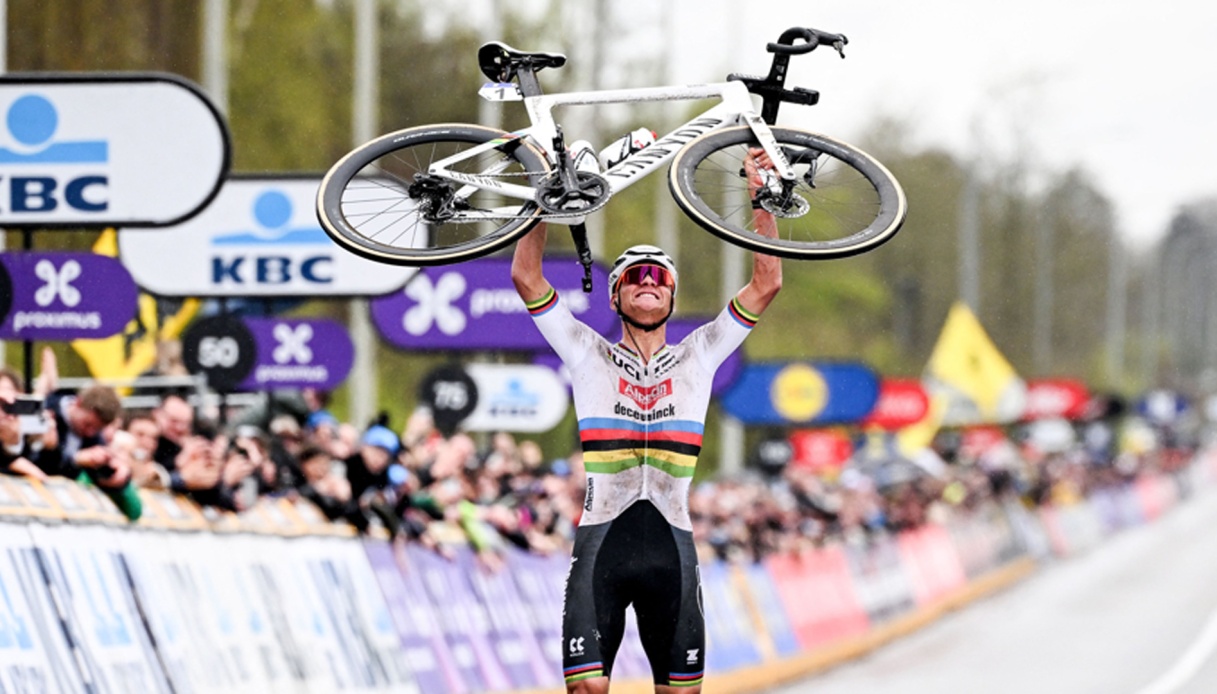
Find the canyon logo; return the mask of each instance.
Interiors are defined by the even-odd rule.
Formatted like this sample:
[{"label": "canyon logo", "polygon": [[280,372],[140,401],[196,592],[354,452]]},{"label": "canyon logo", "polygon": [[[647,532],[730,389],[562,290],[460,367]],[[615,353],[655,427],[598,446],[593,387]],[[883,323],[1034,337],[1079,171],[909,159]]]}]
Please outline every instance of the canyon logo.
[{"label": "canyon logo", "polygon": [[631,398],[643,410],[651,410],[659,400],[672,394],[672,384],[671,379],[667,379],[660,383],[648,387],[632,384],[623,379],[619,379],[619,392]]}]

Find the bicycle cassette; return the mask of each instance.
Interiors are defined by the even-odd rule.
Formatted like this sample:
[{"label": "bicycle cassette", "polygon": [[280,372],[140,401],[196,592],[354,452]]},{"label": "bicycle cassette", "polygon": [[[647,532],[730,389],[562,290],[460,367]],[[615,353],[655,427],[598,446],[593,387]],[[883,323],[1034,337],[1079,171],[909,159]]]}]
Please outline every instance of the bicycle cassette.
[{"label": "bicycle cassette", "polygon": [[558,172],[551,173],[537,184],[535,198],[537,204],[546,213],[557,216],[582,216],[602,208],[611,196],[610,186],[604,178],[597,174],[584,171],[575,172],[577,185],[573,190],[564,185]]}]

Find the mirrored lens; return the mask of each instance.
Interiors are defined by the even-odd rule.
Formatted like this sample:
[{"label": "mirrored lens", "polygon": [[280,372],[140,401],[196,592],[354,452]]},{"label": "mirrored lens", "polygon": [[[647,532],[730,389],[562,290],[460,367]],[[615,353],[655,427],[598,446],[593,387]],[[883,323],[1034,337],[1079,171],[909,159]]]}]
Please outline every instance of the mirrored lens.
[{"label": "mirrored lens", "polygon": [[674,287],[674,282],[671,273],[665,268],[655,265],[635,265],[626,269],[622,276],[622,282],[628,284],[642,284],[648,277],[657,285],[661,286]]}]

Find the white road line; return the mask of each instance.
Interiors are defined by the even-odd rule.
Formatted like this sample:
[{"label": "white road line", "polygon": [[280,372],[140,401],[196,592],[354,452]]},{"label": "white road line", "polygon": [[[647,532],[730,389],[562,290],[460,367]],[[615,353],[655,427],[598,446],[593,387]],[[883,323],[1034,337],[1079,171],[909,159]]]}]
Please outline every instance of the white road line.
[{"label": "white road line", "polygon": [[1141,690],[1136,694],[1173,694],[1192,679],[1217,647],[1217,609],[1209,617],[1199,636],[1173,665],[1165,673]]}]

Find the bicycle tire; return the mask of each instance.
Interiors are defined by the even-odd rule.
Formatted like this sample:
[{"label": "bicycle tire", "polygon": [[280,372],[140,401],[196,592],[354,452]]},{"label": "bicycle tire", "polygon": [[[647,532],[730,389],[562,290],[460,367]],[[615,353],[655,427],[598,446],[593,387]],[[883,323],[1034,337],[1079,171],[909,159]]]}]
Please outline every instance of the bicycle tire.
[{"label": "bicycle tire", "polygon": [[[339,245],[363,257],[391,264],[414,266],[444,265],[480,257],[510,244],[538,223],[541,213],[534,200],[518,200],[497,206],[499,200],[513,200],[467,185],[468,195],[454,195],[459,185],[425,175],[430,164],[464,150],[497,139],[504,144],[454,167],[455,171],[511,177],[513,183],[534,186],[549,169],[543,154],[531,143],[511,133],[476,125],[444,124],[411,128],[384,135],[351,151],[329,169],[319,187],[316,205],[319,224]],[[427,219],[423,210],[441,200],[456,201],[465,209],[454,210],[449,219]],[[423,179],[432,187],[427,191],[418,187]]]},{"label": "bicycle tire", "polygon": [[[753,227],[752,207],[742,163],[749,147],[760,147],[750,127],[740,126],[704,134],[689,142],[676,154],[669,173],[669,188],[675,200],[684,213],[702,227],[729,242],[751,250],[792,259],[809,260],[839,258],[859,254],[886,242],[899,230],[907,213],[907,199],[896,178],[877,160],[853,146],[811,132],[787,128],[772,128],[776,140],[793,162],[795,153],[813,157],[814,165],[805,161],[795,164],[797,174],[795,192],[807,206],[799,213],[777,217],[778,237],[773,239],[758,233]],[[814,188],[805,175],[814,169]]]}]

